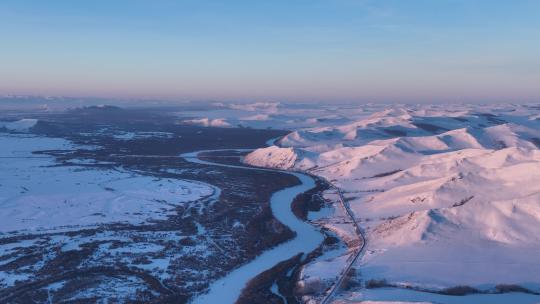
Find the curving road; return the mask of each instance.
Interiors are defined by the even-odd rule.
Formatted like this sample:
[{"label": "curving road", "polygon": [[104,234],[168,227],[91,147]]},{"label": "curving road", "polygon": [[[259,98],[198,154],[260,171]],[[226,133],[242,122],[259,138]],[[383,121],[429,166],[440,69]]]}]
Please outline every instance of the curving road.
[{"label": "curving road", "polygon": [[365,238],[359,225],[354,216],[354,214],[351,210],[349,206],[346,202],[340,189],[335,186],[328,181],[327,182],[339,193],[340,203],[350,218],[355,227],[355,231],[358,237],[361,242],[361,246],[357,250],[354,255],[354,256],[347,265],[347,267],[343,270],[335,284],[329,290],[324,298],[322,299],[321,304],[326,304],[331,303],[336,294],[339,290],[348,273],[359,258],[362,254],[365,248],[366,243]]}]

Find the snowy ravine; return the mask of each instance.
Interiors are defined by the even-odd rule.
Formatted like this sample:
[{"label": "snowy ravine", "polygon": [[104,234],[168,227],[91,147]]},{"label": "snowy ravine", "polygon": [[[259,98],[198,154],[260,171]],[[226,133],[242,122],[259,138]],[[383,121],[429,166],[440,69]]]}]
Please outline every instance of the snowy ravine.
[{"label": "snowy ravine", "polygon": [[[282,261],[289,259],[300,253],[308,253],[314,250],[320,245],[324,238],[322,233],[315,227],[297,218],[293,213],[291,209],[291,204],[296,196],[315,187],[315,181],[307,175],[294,172],[288,172],[286,173],[296,176],[302,184],[281,190],[273,194],[271,198],[270,204],[274,217],[289,228],[296,233],[296,237],[288,242],[279,245],[265,252],[252,261],[236,269],[223,278],[211,284],[209,292],[193,300],[192,303],[234,303],[240,295],[241,291],[252,278]],[[198,154],[207,151],[198,151],[180,155],[188,161],[203,164],[217,166],[222,166],[247,170],[276,171],[271,169],[263,169],[240,166],[228,165],[200,160]]]}]

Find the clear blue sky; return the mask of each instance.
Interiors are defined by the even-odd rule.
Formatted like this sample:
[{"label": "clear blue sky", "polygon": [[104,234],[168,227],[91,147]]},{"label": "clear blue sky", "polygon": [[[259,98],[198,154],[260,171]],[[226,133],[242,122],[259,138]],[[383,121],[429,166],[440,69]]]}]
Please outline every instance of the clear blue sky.
[{"label": "clear blue sky", "polygon": [[399,102],[496,101],[540,101],[540,0],[356,0],[296,1],[292,0],[212,1],[121,0],[55,1],[1,0],[0,5],[0,93],[155,98],[182,100],[200,99],[235,100]]}]

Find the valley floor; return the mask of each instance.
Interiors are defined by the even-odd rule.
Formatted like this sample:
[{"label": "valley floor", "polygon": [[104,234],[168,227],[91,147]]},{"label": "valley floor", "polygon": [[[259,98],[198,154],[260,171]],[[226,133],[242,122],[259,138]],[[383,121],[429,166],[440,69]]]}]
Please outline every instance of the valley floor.
[{"label": "valley floor", "polygon": [[102,119],[110,111],[122,111],[117,109],[95,108],[81,111],[98,111],[82,119],[73,121],[77,113],[48,115],[39,119],[10,121],[0,126],[0,239],[0,302],[12,303],[80,301],[94,302],[106,299],[118,302],[139,302],[143,301],[184,303],[208,289],[211,283],[274,246],[292,238],[295,234],[272,216],[269,204],[273,192],[299,184],[294,176],[277,172],[244,172],[238,169],[195,164],[182,160],[180,154],[197,148],[221,148],[230,143],[243,148],[254,148],[285,132],[279,131],[210,128],[176,125],[168,122],[157,124],[154,118],[148,123],[123,123],[116,120],[94,122],[91,118]]}]

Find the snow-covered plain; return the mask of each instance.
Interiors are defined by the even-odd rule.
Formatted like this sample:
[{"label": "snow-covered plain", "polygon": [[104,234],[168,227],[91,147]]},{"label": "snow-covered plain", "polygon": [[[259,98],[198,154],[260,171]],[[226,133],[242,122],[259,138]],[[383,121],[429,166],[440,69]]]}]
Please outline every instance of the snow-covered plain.
[{"label": "snow-covered plain", "polygon": [[[38,293],[42,290],[46,290],[52,303],[61,294],[73,301],[82,301],[96,297],[130,300],[140,300],[150,295],[159,296],[148,282],[141,279],[141,271],[161,281],[175,281],[190,274],[174,272],[175,265],[184,261],[190,256],[203,256],[212,254],[207,243],[201,242],[188,247],[181,244],[187,239],[196,238],[177,229],[171,230],[167,225],[170,216],[176,216],[180,207],[191,206],[195,207],[207,204],[220,195],[220,189],[212,185],[197,181],[161,177],[140,173],[109,163],[75,159],[69,162],[62,162],[46,153],[34,153],[41,151],[54,151],[58,153],[93,148],[88,145],[78,145],[66,139],[28,134],[29,128],[6,129],[0,133],[0,225],[0,288],[5,291],[44,280],[51,280],[51,284],[33,289]],[[60,269],[70,268],[67,273],[77,272],[79,268],[69,265],[78,263],[91,272],[84,278],[71,277],[55,270],[55,263],[63,259]],[[107,278],[107,269],[112,265],[125,269]],[[195,285],[197,279],[204,281],[212,274],[198,273],[191,283]],[[91,269],[102,269],[94,273],[102,278],[95,282]],[[73,290],[71,286],[76,282],[85,285]],[[53,281],[54,275],[60,275],[60,281]],[[142,227],[146,226],[154,227],[147,231]],[[177,267],[187,272],[188,268]]]},{"label": "snow-covered plain", "polygon": [[[540,126],[538,105],[509,105],[413,105],[393,106],[359,105],[355,107],[315,107],[305,112],[304,121],[310,121],[312,127],[292,126],[293,132],[279,140],[274,146],[257,150],[247,156],[245,162],[258,166],[307,171],[330,181],[341,190],[366,234],[367,245],[362,257],[355,266],[364,282],[374,279],[384,280],[388,285],[436,290],[462,285],[466,285],[488,292],[500,284],[515,284],[536,292],[540,292],[540,267],[536,260],[540,253]],[[329,264],[311,263],[304,271],[313,281],[313,275]],[[274,115],[288,112],[284,106],[273,110]],[[333,117],[332,123],[317,121],[321,117]],[[371,300],[367,292],[360,300]],[[348,292],[342,292],[342,298],[346,300]],[[447,303],[443,298],[432,301]],[[291,112],[300,113],[295,107]]]},{"label": "snow-covered plain", "polygon": [[68,141],[63,139],[43,137],[24,134],[12,134],[2,133],[0,137],[0,206],[0,233],[22,233],[44,231],[50,232],[56,229],[66,230],[70,227],[92,226],[108,223],[119,223],[142,224],[149,220],[164,219],[175,206],[185,202],[194,201],[213,194],[215,190],[212,186],[197,182],[167,179],[141,175],[119,169],[105,169],[71,166],[58,166],[52,157],[31,153],[42,150],[67,150],[76,148]]}]

